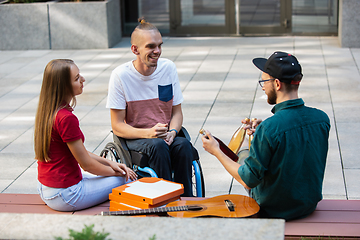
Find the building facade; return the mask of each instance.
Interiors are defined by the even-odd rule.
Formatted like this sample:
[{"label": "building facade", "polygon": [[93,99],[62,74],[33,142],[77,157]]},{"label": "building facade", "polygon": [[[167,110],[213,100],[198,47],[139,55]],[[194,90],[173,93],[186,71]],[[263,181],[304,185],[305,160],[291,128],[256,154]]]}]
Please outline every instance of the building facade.
[{"label": "building facade", "polygon": [[340,47],[360,47],[360,0],[101,0],[97,1],[67,2],[52,2],[17,4],[0,4],[0,50],[60,49],[86,49],[109,48],[115,46],[123,36],[129,36],[138,23],[136,19],[143,17],[156,26],[164,36],[260,36],[291,35],[338,36]]},{"label": "building facade", "polygon": [[136,25],[138,17],[143,17],[158,27],[162,34],[166,35],[175,36],[228,35],[226,36],[239,35],[243,36],[250,35],[338,35],[339,5],[339,0],[150,0],[122,0],[123,31],[123,35],[129,35]]}]

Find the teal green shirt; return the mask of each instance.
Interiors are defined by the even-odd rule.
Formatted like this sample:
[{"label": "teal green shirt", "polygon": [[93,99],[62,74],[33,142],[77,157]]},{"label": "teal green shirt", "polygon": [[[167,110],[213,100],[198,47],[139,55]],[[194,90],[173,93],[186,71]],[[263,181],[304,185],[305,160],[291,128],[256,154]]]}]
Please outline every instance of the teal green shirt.
[{"label": "teal green shirt", "polygon": [[282,218],[287,220],[305,217],[315,210],[317,204],[322,198],[322,185],[328,149],[328,141],[330,126],[330,122],[328,116],[322,111],[314,108],[306,107],[302,99],[296,99],[283,102],[275,105],[272,111],[274,115],[263,121],[256,129],[250,150],[249,157],[245,160],[244,165],[239,167],[238,172],[243,181],[251,188],[251,195],[257,202],[260,206],[261,215],[265,217]]}]

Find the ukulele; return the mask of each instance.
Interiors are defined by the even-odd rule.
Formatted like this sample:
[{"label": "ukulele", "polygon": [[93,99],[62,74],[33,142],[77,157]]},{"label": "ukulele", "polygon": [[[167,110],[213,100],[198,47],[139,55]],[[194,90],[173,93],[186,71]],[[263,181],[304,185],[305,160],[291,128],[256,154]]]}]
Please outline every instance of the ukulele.
[{"label": "ukulele", "polygon": [[175,201],[168,204],[164,207],[144,209],[135,210],[119,211],[102,212],[101,215],[106,216],[115,215],[120,216],[143,215],[159,215],[166,213],[173,217],[191,218],[194,217],[212,217],[235,218],[249,217],[254,215],[259,212],[260,207],[253,198],[241,195],[228,194],[230,195],[222,195],[202,200],[195,200],[189,201],[185,200]]}]

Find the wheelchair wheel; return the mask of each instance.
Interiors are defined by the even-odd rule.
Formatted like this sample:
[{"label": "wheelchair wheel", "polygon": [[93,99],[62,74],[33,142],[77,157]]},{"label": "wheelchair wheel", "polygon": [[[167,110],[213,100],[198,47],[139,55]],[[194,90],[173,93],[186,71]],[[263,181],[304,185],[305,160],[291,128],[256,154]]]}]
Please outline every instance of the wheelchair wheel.
[{"label": "wheelchair wheel", "polygon": [[205,197],[205,184],[203,174],[199,160],[194,160],[192,164],[193,165],[192,170],[192,181],[193,195],[197,197]]},{"label": "wheelchair wheel", "polygon": [[116,162],[125,164],[127,167],[132,168],[131,163],[127,162],[123,156],[121,155],[121,151],[119,147],[113,142],[109,142],[109,144],[108,142],[102,151],[101,150],[100,156]]}]

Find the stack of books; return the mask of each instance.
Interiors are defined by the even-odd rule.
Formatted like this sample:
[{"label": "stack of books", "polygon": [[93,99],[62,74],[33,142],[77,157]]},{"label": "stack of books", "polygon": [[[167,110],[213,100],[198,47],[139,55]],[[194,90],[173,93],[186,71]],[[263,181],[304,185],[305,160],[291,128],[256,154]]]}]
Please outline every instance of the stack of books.
[{"label": "stack of books", "polygon": [[151,178],[145,177],[133,182],[114,188],[109,196],[110,202],[110,206],[109,211],[115,211],[136,210],[143,209],[154,208],[162,206],[170,202],[180,199],[180,195],[184,193],[183,184],[176,183],[159,178]]}]

